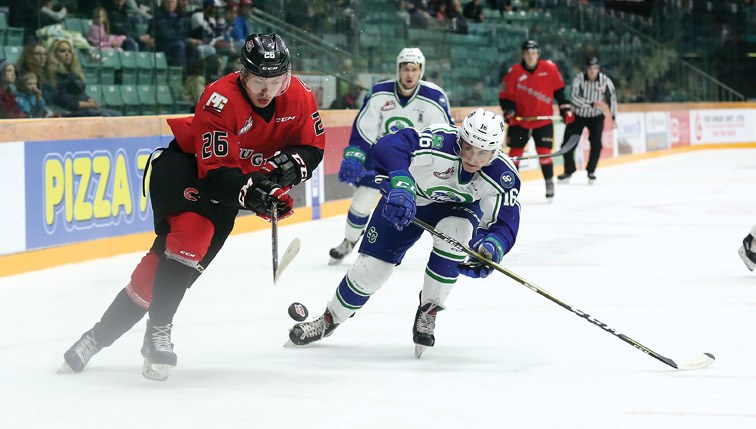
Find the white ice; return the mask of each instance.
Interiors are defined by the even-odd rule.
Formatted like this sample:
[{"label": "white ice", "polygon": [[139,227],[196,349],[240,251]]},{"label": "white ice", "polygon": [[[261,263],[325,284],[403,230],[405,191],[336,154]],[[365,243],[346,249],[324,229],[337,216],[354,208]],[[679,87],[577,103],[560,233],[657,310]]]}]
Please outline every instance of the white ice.
[{"label": "white ice", "polygon": [[414,356],[410,330],[431,242],[427,235],[410,252],[389,281],[356,316],[338,328],[332,337],[304,349],[283,348],[291,321],[285,312],[292,301],[304,302],[312,315],[322,311],[355,255],[341,266],[326,266],[328,249],[342,240],[343,216],[280,228],[282,250],[293,237],[302,237],[302,250],[275,288],[271,280],[269,231],[233,236],[214,264],[187,295],[175,319],[174,337],[179,363],[165,383],[150,381],[140,376],[143,322],[95,357],[81,374],[56,375],[64,351],[101,316],[142,255],[138,253],[0,278],[0,428],[378,428],[528,428],[549,429],[756,428],[756,274],[747,271],[736,250],[756,219],[756,149],[734,149],[691,152],[599,169],[597,185],[589,186],[582,171],[567,185],[558,185],[554,204],[545,204],[542,181],[525,182],[522,193],[522,221],[518,242],[502,265],[664,356],[681,361],[709,351],[718,359],[709,369],[676,371],[497,272],[482,280],[461,278],[438,319],[436,345],[418,360]]}]

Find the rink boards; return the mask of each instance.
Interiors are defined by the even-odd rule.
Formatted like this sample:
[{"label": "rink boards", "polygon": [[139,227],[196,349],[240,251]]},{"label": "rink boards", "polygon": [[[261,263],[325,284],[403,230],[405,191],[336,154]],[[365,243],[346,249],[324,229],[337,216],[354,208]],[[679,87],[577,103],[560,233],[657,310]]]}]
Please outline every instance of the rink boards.
[{"label": "rink boards", "polygon": [[[10,141],[0,143],[0,176],[6,189],[3,208],[0,212],[0,276],[123,253],[145,250],[152,241],[152,215],[148,197],[143,192],[143,180],[148,158],[154,149],[167,145],[171,138],[163,117],[135,117],[112,119],[94,118],[0,121],[1,136]],[[693,149],[750,145],[756,143],[756,129],[747,125],[756,122],[756,105],[750,104],[693,105],[622,105],[615,130],[607,118],[603,140],[602,165]],[[291,190],[295,200],[295,214],[283,223],[302,222],[345,213],[352,188],[337,181],[342,149],[347,145],[355,111],[323,111],[327,143],[324,161],[311,180]],[[267,223],[253,216],[240,215],[235,232],[245,232],[269,227]],[[538,162],[532,161],[521,166],[524,179],[539,178]],[[576,156],[579,166],[587,156],[588,146],[584,137]],[[472,108],[458,108],[452,112],[458,121]],[[564,126],[555,124],[555,140],[560,143]]]}]

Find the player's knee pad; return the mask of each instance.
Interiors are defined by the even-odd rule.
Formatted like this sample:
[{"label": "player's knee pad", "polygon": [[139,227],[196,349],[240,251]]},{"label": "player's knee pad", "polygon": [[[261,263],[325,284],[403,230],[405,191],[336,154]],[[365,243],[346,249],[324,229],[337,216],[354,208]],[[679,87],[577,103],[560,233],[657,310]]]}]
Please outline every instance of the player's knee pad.
[{"label": "player's knee pad", "polygon": [[355,262],[347,273],[347,277],[351,285],[360,292],[367,295],[371,295],[381,287],[388,279],[392,273],[395,266],[393,263],[386,262],[365,254],[360,254]]},{"label": "player's knee pad", "polygon": [[380,194],[380,190],[367,187],[358,187],[353,195],[351,204],[349,210],[349,212],[360,217],[369,216],[378,201]]},{"label": "player's knee pad", "polygon": [[[536,147],[536,151],[538,155],[549,155],[551,152],[551,146],[547,147]],[[540,164],[545,165],[552,164],[553,162],[553,158],[551,157],[546,157],[544,158],[540,158],[539,160]]]},{"label": "player's knee pad", "polygon": [[150,252],[145,255],[132,273],[130,282],[126,287],[127,294],[135,304],[146,310],[149,308],[152,300],[152,292],[154,283],[154,279],[159,259],[159,255],[152,249]]},{"label": "player's knee pad", "polygon": [[[436,229],[464,244],[468,243],[472,237],[473,230],[473,226],[470,220],[462,217],[452,216],[441,219],[436,225]],[[456,255],[464,255],[464,252],[458,249],[454,246],[440,238],[433,236],[433,248]]]},{"label": "player's knee pad", "polygon": [[167,258],[175,260],[185,265],[195,268],[200,268],[199,262],[204,258],[210,246],[214,231],[214,226],[210,220],[203,216],[192,212],[183,212],[166,217],[170,226],[170,230],[166,238],[166,247],[165,254]]}]

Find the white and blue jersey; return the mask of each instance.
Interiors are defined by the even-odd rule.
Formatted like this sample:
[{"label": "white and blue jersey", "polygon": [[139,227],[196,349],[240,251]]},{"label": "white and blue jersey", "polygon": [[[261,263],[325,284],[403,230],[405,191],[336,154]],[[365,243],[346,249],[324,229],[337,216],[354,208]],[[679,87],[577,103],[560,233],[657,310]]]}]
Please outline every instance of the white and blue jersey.
[{"label": "white and blue jersey", "polygon": [[383,136],[408,127],[422,129],[434,123],[440,123],[453,124],[446,95],[440,87],[432,83],[421,80],[413,93],[409,97],[404,97],[399,94],[396,80],[378,82],[372,88],[370,93],[366,96],[363,104],[353,124],[349,145],[360,149],[366,156],[365,169],[372,170],[371,152],[374,145]]},{"label": "white and blue jersey", "polygon": [[[468,173],[463,169],[457,146],[457,132],[455,127],[444,124],[436,124],[419,132],[411,128],[403,129],[382,138],[373,149],[373,162],[377,175],[388,175],[391,171],[407,170],[412,175],[416,186],[417,218],[433,225],[444,217],[453,216],[466,217],[478,228],[495,235],[505,254],[514,246],[519,228],[520,208],[518,197],[520,186],[520,177],[512,161],[505,154],[500,154],[488,165],[474,173]],[[404,253],[415,241],[400,240],[387,253],[370,244],[370,225],[381,223],[380,216],[373,216],[360,252],[367,253],[389,262],[399,263]],[[406,229],[402,232],[381,227],[375,230],[385,235],[415,235]],[[384,197],[378,205],[385,202]]]}]

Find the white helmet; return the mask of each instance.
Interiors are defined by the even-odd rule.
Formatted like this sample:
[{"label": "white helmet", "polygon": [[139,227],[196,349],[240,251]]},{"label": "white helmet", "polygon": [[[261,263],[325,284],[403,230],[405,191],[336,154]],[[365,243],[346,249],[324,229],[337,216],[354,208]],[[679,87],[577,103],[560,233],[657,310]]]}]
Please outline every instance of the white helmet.
[{"label": "white helmet", "polygon": [[[506,134],[503,118],[499,115],[493,112],[478,108],[470,113],[464,120],[462,125],[459,129],[459,138],[479,149],[497,151],[492,158],[496,158],[501,150],[503,141]],[[461,148],[461,142],[458,141]]]},{"label": "white helmet", "polygon": [[414,63],[419,65],[421,70],[421,80],[425,70],[425,58],[423,54],[419,48],[405,48],[400,51],[397,57],[396,63],[397,79],[400,80],[399,71],[401,64],[406,63]]}]

